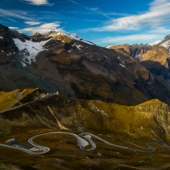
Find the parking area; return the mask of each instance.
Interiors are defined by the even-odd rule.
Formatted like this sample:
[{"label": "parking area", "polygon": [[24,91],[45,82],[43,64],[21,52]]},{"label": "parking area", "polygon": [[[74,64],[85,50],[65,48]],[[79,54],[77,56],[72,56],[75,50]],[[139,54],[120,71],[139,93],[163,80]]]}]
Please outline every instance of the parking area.
[{"label": "parking area", "polygon": [[9,145],[14,147],[26,149],[28,150],[33,148],[34,147],[20,142],[18,142],[15,140],[11,141],[13,142],[8,143]]}]

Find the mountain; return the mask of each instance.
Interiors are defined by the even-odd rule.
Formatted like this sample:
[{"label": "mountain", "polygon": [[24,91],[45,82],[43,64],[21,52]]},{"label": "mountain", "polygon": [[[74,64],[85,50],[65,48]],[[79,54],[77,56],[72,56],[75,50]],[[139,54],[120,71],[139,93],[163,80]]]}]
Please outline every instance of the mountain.
[{"label": "mountain", "polygon": [[[121,169],[139,170],[148,169],[170,169],[169,160],[169,135],[170,107],[169,64],[168,60],[169,52],[168,45],[169,35],[164,40],[155,46],[139,44],[130,45],[126,44],[107,48],[100,47],[89,41],[82,38],[74,33],[68,35],[64,33],[60,32],[51,31],[45,34],[36,33],[30,36],[23,35],[0,24],[0,121],[0,142],[1,146],[0,159],[0,169],[38,170],[43,169],[59,169],[63,170],[76,169],[96,169],[100,170]],[[42,135],[33,140],[43,148],[50,148],[49,152],[42,155],[25,153],[20,150],[8,148],[3,145],[7,140],[15,138],[17,143],[9,145],[17,148],[22,147],[32,149],[27,140],[35,135]],[[90,141],[92,145],[87,145],[82,151],[77,145],[75,138],[76,135],[86,140]],[[88,132],[88,134],[78,134],[83,132]],[[55,134],[47,132],[61,132]]]},{"label": "mountain", "polygon": [[170,35],[167,35],[164,39],[157,44],[157,46],[162,46],[168,49],[169,51],[170,41]]},{"label": "mountain", "polygon": [[151,43],[147,44],[150,45],[151,45],[151,46],[159,44],[161,41],[162,40],[159,40],[155,41]]},{"label": "mountain", "polygon": [[121,50],[126,52],[131,56],[134,58],[138,58],[138,56],[142,55],[147,51],[151,49],[152,49],[151,45],[147,44],[135,44],[131,45],[125,44],[121,44],[123,45],[110,45],[105,48],[116,50]]},{"label": "mountain", "polygon": [[162,40],[155,43],[148,44],[144,45],[122,45],[114,46],[116,45],[110,46],[108,47],[111,49],[118,50],[120,51],[121,50],[126,52],[133,57],[153,75],[155,76],[157,80],[163,84],[168,88],[169,88],[170,78],[170,57],[169,53],[170,41],[170,36],[168,35]]},{"label": "mountain", "polygon": [[162,82],[168,86],[169,86],[170,74],[170,61],[169,48],[170,36],[166,36],[165,38],[156,45],[153,46],[151,50],[148,50],[140,56],[138,56],[138,59],[143,66],[153,74],[159,78],[160,79],[162,79]]},{"label": "mountain", "polygon": [[[1,111],[0,114],[1,121],[0,132],[0,143],[4,143],[7,139],[15,138],[17,142],[27,143],[27,139],[37,134],[54,131],[66,132],[78,134],[82,132],[89,132],[94,134],[103,139],[115,144],[130,148],[134,148],[148,151],[144,144],[152,141],[167,146],[169,142],[169,112],[169,106],[156,99],[145,102],[135,106],[128,106],[112,103],[108,103],[97,100],[82,100],[58,96],[57,94],[51,94],[39,89],[26,89],[22,91],[17,90],[9,92],[0,92],[0,98],[1,101],[0,106]],[[37,170],[44,169],[81,169],[83,166],[85,170],[90,168],[102,170],[117,169],[137,169],[141,170],[144,168],[160,169],[166,165],[165,169],[169,170],[169,151],[164,148],[154,144],[153,147],[157,149],[155,153],[144,153],[136,152],[114,146],[110,146],[94,138],[90,139],[98,146],[95,150],[87,152],[82,150],[76,145],[76,141],[72,136],[59,134],[49,134],[35,139],[35,142],[43,146],[50,147],[51,151],[43,155],[30,155],[20,151],[1,147],[3,152],[0,152],[0,156],[2,160],[0,159],[1,166],[10,168],[17,167],[22,170],[29,169]],[[68,129],[67,131],[62,128],[64,127]],[[87,148],[91,148],[91,146],[87,146]]]},{"label": "mountain", "polygon": [[84,41],[81,37],[74,33],[72,33],[68,36],[72,39],[77,40],[83,42],[84,42],[91,45],[95,45],[95,44],[89,41],[85,40]]},{"label": "mountain", "polygon": [[[8,91],[17,89],[34,88],[39,88],[50,92],[54,92],[58,91],[61,96],[68,96],[81,99],[95,99],[109,102],[113,102],[128,105],[134,105],[152,99],[157,98],[163,102],[170,103],[170,93],[169,88],[147,70],[126,51],[122,50],[112,50],[105,48],[96,46],[96,45],[88,41],[84,40],[75,34],[67,35],[63,33],[50,32],[45,35],[41,35],[37,33],[29,37],[7,28],[1,25],[1,30],[3,30],[0,34],[4,38],[0,40],[0,43],[5,44],[9,43],[10,48],[8,49],[5,45],[0,47],[1,54],[0,65],[0,90],[4,90]],[[143,48],[143,47],[135,45],[134,48]]]}]

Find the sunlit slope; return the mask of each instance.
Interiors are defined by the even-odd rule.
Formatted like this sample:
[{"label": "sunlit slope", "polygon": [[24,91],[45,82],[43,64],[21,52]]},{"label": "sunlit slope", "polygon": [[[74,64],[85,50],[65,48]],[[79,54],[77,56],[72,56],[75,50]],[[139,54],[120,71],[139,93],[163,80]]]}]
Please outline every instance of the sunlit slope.
[{"label": "sunlit slope", "polygon": [[18,89],[10,92],[1,91],[0,94],[0,111],[7,110],[5,109],[10,109],[12,107],[20,100],[26,96],[30,93],[31,93],[37,89],[26,89],[22,91],[21,91]]},{"label": "sunlit slope", "polygon": [[[19,102],[15,104],[15,109],[6,111],[0,113],[0,129],[1,143],[10,138],[14,138],[18,141],[26,143],[29,137],[45,132],[54,131],[67,131],[61,128],[62,127],[68,128],[67,132],[79,134],[81,132],[90,132],[112,143],[133,148],[146,149],[145,144],[148,142],[158,142],[165,145],[169,145],[169,106],[166,104],[156,99],[145,102],[135,106],[127,106],[114,103],[108,103],[96,100],[84,100],[62,97],[55,94],[49,94],[39,89],[33,90],[28,90],[28,89],[22,92],[22,98]],[[34,157],[21,152],[8,149],[2,151],[0,156],[6,159],[26,165],[35,165],[41,169],[48,169],[50,167],[44,168],[44,164],[49,165],[54,169],[55,165],[50,163],[58,159],[63,159],[66,163],[61,166],[66,167],[71,167],[71,169],[81,169],[78,167],[91,167],[90,161],[94,161],[96,169],[116,169],[120,168],[128,169],[129,165],[133,165],[133,169],[148,168],[153,167],[153,169],[167,164],[169,157],[169,151],[163,148],[153,145],[157,150],[154,154],[138,153],[129,151],[104,144],[92,137],[97,146],[96,150],[89,152],[81,151],[77,145],[75,139],[66,135],[48,135],[37,139],[34,141],[41,145],[50,147],[51,151],[43,157]],[[10,93],[14,95],[19,91],[17,90]],[[40,158],[41,160],[35,162],[33,161]],[[102,164],[95,164],[99,161]],[[4,95],[5,91],[0,93]],[[169,168],[169,163],[167,167]]]},{"label": "sunlit slope", "polygon": [[101,133],[103,132],[112,133],[121,133],[124,135],[130,136],[134,138],[149,137],[159,136],[160,137],[167,138],[165,137],[168,133],[169,129],[169,109],[167,105],[155,99],[139,105],[135,106],[127,106],[116,104],[111,104],[99,101],[91,101],[87,102],[81,101],[78,105],[78,111],[77,109],[79,119],[77,120],[80,125],[82,121],[85,129],[97,131]]},{"label": "sunlit slope", "polygon": [[[26,128],[56,128],[61,131],[59,124],[73,131],[81,132],[86,131],[100,133],[121,134],[126,137],[137,138],[147,138],[152,139],[154,138],[163,140],[168,141],[169,127],[169,109],[168,105],[156,99],[148,101],[139,105],[135,106],[127,106],[113,103],[113,104],[100,101],[96,100],[83,100],[61,97],[54,94],[48,96],[44,98],[37,99],[37,92],[40,94],[45,92],[39,90],[35,91],[28,90],[23,92],[23,95],[18,108],[1,113],[0,116],[3,121],[3,126],[0,127],[0,131],[4,133],[7,132],[12,132],[17,126],[19,129]],[[19,91],[9,93],[13,96]],[[12,103],[7,100],[8,106]],[[13,102],[16,102],[14,97]],[[19,120],[20,124],[17,124]],[[27,92],[27,96],[23,97],[25,96]],[[0,106],[2,108],[2,103]],[[3,108],[5,108],[6,104]]]}]

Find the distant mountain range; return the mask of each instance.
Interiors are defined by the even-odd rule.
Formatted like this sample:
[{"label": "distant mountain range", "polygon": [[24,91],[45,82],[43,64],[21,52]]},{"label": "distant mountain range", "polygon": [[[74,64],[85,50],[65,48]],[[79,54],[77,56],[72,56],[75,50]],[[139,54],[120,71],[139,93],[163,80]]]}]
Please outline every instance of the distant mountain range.
[{"label": "distant mountain range", "polygon": [[[37,87],[52,92],[58,91],[61,96],[68,96],[83,99],[95,99],[110,102],[114,102],[129,105],[134,105],[155,98],[170,104],[169,70],[169,49],[168,51],[169,36],[157,45],[152,46],[148,45],[127,45],[111,46],[109,48],[100,47],[89,41],[83,39],[74,33],[67,35],[64,33],[52,31],[44,35],[38,33],[28,36],[21,34],[2,25],[0,25],[0,78],[0,90],[4,90],[8,91],[16,89],[34,88]],[[153,70],[153,65],[155,66]]]}]

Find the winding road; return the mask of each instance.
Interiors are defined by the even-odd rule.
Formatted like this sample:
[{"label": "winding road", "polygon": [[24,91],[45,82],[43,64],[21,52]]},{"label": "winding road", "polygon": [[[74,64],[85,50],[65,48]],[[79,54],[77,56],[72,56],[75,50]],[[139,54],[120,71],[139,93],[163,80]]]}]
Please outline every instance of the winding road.
[{"label": "winding road", "polygon": [[[78,135],[73,133],[67,132],[62,132],[58,131],[60,132],[50,132],[39,134],[36,135],[28,139],[28,142],[37,150],[35,151],[31,150],[12,146],[4,144],[0,144],[1,147],[4,147],[19,150],[25,152],[29,154],[39,155],[40,154],[44,154],[50,151],[50,148],[45,146],[42,146],[34,142],[33,140],[38,137],[51,134],[60,134],[72,136],[76,138],[78,145],[81,150],[87,151],[91,151],[96,149],[96,145],[91,138],[95,138],[100,141],[108,145],[123,149],[130,150],[135,152],[152,153],[156,151],[156,148],[155,148],[150,145],[157,145],[162,147],[168,150],[170,150],[170,149],[168,146],[155,142],[150,142],[146,143],[146,150],[143,150],[131,148],[124,146],[119,145],[111,143],[93,134],[89,133],[81,133]],[[85,147],[90,144],[91,146],[91,148],[85,148]]]}]

